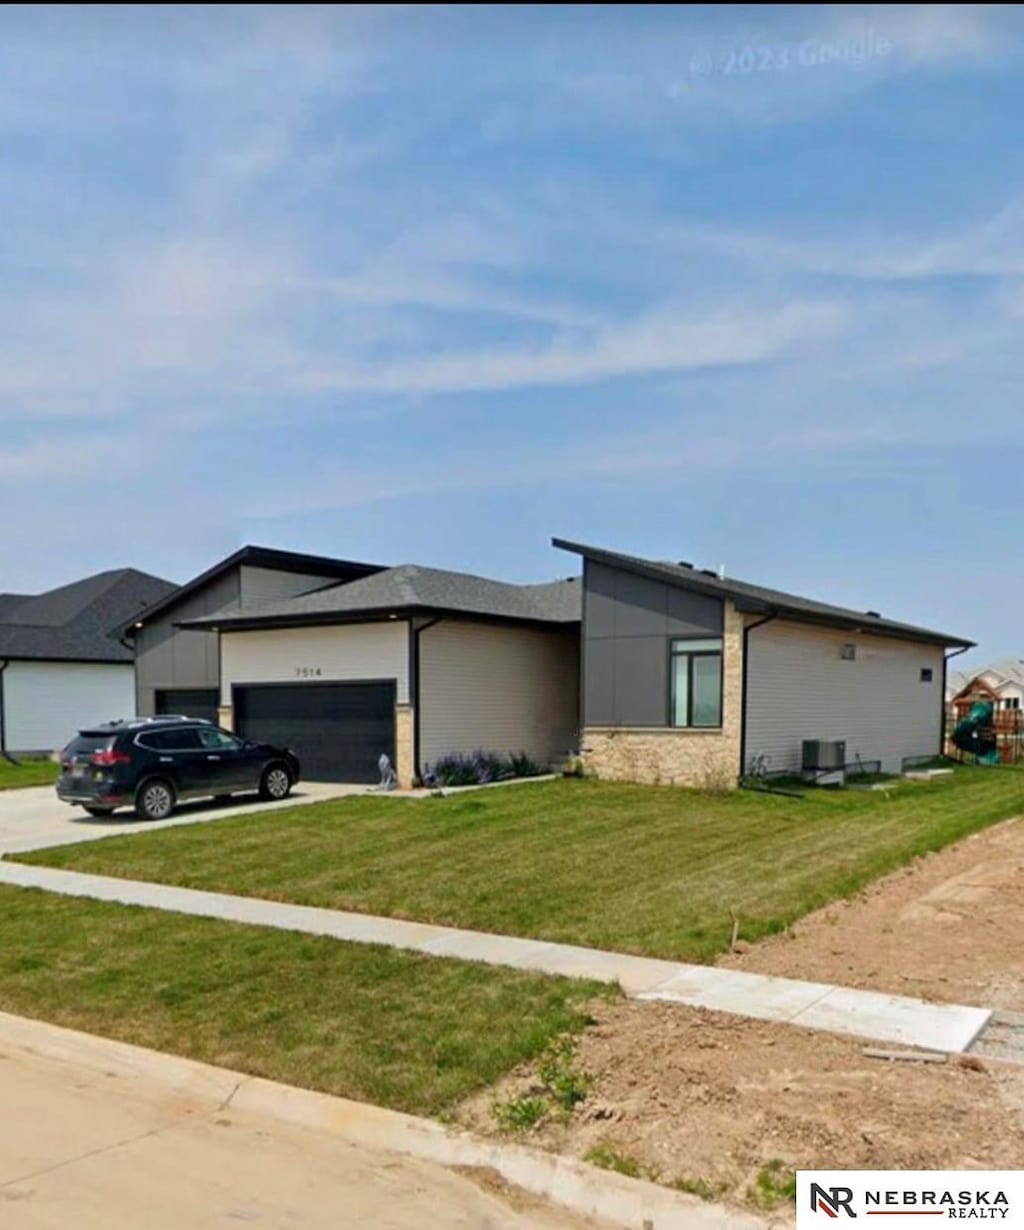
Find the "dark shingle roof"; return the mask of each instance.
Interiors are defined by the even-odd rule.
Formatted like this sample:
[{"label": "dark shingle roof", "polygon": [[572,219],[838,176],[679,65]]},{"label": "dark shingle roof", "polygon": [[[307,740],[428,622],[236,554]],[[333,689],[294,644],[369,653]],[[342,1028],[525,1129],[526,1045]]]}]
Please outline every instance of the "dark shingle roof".
[{"label": "dark shingle roof", "polygon": [[592,560],[706,594],[730,598],[744,612],[776,613],[793,619],[950,646],[972,647],[975,643],[963,638],[884,618],[875,612],[840,607],[712,573],[685,565],[650,560],[605,550],[555,538],[552,545]]},{"label": "dark shingle roof", "polygon": [[264,624],[312,624],[370,614],[415,610],[433,610],[531,622],[564,623],[578,622],[581,616],[580,583],[575,579],[535,585],[516,585],[472,575],[408,564],[384,570],[368,577],[266,605],[243,613],[228,612],[189,622],[184,626],[255,627]]},{"label": "dark shingle roof", "polygon": [[11,618],[15,609],[21,604],[29,600],[33,595],[16,594],[12,593],[0,593],[0,621]]},{"label": "dark shingle roof", "polygon": [[24,597],[13,605],[0,608],[0,659],[23,659],[107,662],[132,662],[134,654],[120,642],[120,629],[139,612],[176,588],[172,582],[129,568],[100,573],[33,597]]}]

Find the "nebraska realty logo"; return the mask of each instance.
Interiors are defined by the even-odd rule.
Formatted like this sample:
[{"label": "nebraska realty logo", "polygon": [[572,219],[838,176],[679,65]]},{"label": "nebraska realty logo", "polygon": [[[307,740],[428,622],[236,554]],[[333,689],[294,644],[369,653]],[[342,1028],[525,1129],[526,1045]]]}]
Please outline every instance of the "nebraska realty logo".
[{"label": "nebraska realty logo", "polygon": [[830,1221],[871,1218],[871,1230],[884,1230],[888,1225],[906,1230],[915,1225],[935,1225],[914,1220],[918,1218],[941,1218],[972,1222],[991,1221],[1007,1229],[1024,1230],[1024,1171],[945,1171],[923,1172],[885,1171],[798,1171],[797,1176],[797,1230],[823,1226]]}]

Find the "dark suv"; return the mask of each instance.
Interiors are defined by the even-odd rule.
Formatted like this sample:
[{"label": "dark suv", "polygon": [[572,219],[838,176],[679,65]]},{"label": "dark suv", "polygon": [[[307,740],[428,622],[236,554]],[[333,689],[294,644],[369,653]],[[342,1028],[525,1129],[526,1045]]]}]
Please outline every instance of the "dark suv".
[{"label": "dark suv", "polygon": [[133,806],[140,817],[156,820],[168,817],[179,800],[211,796],[225,797],[237,792],[258,791],[263,799],[285,799],[299,778],[300,765],[291,750],[244,740],[205,721],[184,717],[167,716],[104,723],[81,731],[61,752],[61,770],[56,789],[59,798],[96,816],[108,816],[118,807]]}]

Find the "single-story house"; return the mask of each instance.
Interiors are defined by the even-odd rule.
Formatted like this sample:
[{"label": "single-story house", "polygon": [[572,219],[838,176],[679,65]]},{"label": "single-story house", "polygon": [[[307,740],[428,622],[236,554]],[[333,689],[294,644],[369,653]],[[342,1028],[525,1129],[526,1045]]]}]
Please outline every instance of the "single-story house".
[{"label": "single-story house", "polygon": [[974,644],[962,638],[883,618],[878,612],[846,609],[754,585],[686,564],[649,560],[555,538],[554,545],[582,557],[581,748],[587,770],[609,779],[696,785],[731,785],[756,762],[770,772],[800,771],[803,740],[845,740],[847,763],[880,764],[884,771],[899,772],[905,759],[938,754],[942,748],[947,648],[960,651]]},{"label": "single-story house", "polygon": [[139,716],[182,713],[216,722],[220,703],[220,665],[217,637],[180,625],[213,614],[238,613],[327,586],[364,577],[381,569],[376,565],[247,545],[132,616],[123,633],[135,648],[135,703]]},{"label": "single-story house", "polygon": [[566,758],[578,736],[580,583],[577,579],[534,585],[518,585],[415,565],[402,565],[261,605],[181,620],[183,633],[217,633],[209,657],[220,662],[219,722],[244,736],[288,745],[298,751],[306,778],[363,782],[377,780],[379,755],[389,755],[401,785],[408,785],[440,756],[481,748],[506,753],[523,751],[542,764]]},{"label": "single-story house", "polygon": [[135,716],[133,649],[120,636],[126,622],[176,588],[170,581],[129,568],[100,573],[38,595],[0,594],[0,754],[49,753],[64,746],[81,725],[102,720]]}]

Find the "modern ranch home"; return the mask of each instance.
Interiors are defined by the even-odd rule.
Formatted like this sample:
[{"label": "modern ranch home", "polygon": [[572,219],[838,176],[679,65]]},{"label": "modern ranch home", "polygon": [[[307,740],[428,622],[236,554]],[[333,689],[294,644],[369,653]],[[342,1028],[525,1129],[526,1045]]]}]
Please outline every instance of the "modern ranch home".
[{"label": "modern ranch home", "polygon": [[905,759],[938,754],[941,744],[946,653],[972,644],[961,638],[737,581],[686,565],[654,561],[557,539],[554,545],[582,559],[582,576],[529,586],[410,564],[392,567],[247,546],[149,607],[125,630],[136,648],[136,691],[139,713],[184,712],[216,720],[244,736],[295,747],[309,779],[375,782],[379,755],[389,755],[402,786],[411,785],[438,756],[478,749],[520,752],[557,767],[579,752],[587,771],[604,778],[650,783],[731,786],[755,760],[769,772],[800,771],[803,740],[843,740],[847,760],[899,771]]},{"label": "modern ranch home", "polygon": [[583,758],[588,769],[603,778],[654,783],[696,785],[731,785],[758,758],[768,772],[801,771],[804,740],[845,741],[847,763],[879,764],[884,772],[900,772],[905,759],[936,755],[941,751],[947,650],[962,651],[974,643],[958,637],[883,618],[879,613],[841,608],[729,578],[686,564],[647,560],[555,538],[553,545],[582,557],[581,700]]}]

